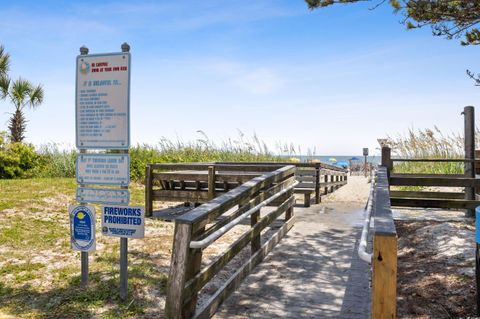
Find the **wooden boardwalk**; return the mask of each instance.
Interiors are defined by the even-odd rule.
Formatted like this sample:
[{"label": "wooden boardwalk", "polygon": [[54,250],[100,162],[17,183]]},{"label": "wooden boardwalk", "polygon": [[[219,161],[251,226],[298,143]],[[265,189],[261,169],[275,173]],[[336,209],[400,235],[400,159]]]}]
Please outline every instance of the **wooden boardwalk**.
[{"label": "wooden boardwalk", "polygon": [[369,265],[359,259],[356,250],[361,233],[363,210],[362,203],[328,203],[326,204],[314,205],[308,208],[296,207],[295,212],[298,219],[295,225],[287,235],[265,260],[253,272],[220,308],[214,318],[343,318],[366,318],[370,316]]}]

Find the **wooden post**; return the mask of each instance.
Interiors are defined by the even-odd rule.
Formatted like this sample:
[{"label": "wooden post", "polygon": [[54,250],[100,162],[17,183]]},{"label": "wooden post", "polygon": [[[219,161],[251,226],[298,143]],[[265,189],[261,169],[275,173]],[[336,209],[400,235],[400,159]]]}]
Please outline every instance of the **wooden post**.
[{"label": "wooden post", "polygon": [[[294,216],[293,205],[286,210],[285,215],[285,221],[287,221],[291,219]],[[290,198],[293,194],[293,188],[291,191],[287,192],[287,198]]]},{"label": "wooden post", "polygon": [[147,165],[145,171],[145,213],[147,217],[148,217],[152,216],[153,212],[153,204],[151,194],[152,196],[152,170],[150,165]]},{"label": "wooden post", "polygon": [[389,147],[385,146],[383,146],[382,149],[382,153],[381,166],[383,166],[387,168],[387,175],[389,178],[392,168],[393,170],[393,163],[391,159],[391,150]]},{"label": "wooden post", "polygon": [[[464,122],[465,136],[464,141],[465,145],[465,160],[473,160],[475,157],[475,130],[474,109],[473,105],[465,107],[463,112],[464,118]],[[464,173],[466,178],[475,178],[475,170],[473,162],[465,162],[464,167]],[[470,200],[475,200],[475,187],[465,187],[465,199]],[[475,217],[475,209],[467,209],[466,214],[467,217]]]},{"label": "wooden post", "polygon": [[215,166],[209,166],[208,169],[208,199],[210,200],[214,199],[216,194],[215,187],[216,176],[215,175]]},{"label": "wooden post", "polygon": [[[256,252],[261,248],[261,237],[259,233],[258,235],[252,238],[251,243],[251,253],[252,255]],[[251,227],[253,228],[260,220],[260,208],[259,210],[252,214],[251,217]]]},{"label": "wooden post", "polygon": [[[328,176],[326,172],[324,176],[323,175],[324,179],[324,183],[328,183]],[[328,193],[328,188],[326,185],[324,188],[324,195],[327,195]]]},{"label": "wooden post", "polygon": [[376,319],[391,318],[396,318],[396,287],[397,265],[397,235],[387,235],[375,234],[373,245],[373,258],[372,265],[373,269],[372,276],[372,318]]},{"label": "wooden post", "polygon": [[320,191],[320,165],[318,162],[315,167],[315,203],[318,204],[321,202]]},{"label": "wooden post", "polygon": [[183,319],[183,310],[184,288],[186,280],[188,262],[190,261],[189,254],[190,248],[189,248],[192,232],[192,225],[185,223],[176,223],[175,226],[170,270],[167,285],[167,292],[165,308],[165,314],[168,319]]},{"label": "wooden post", "polygon": [[[194,249],[190,248],[189,250],[187,266],[185,280],[187,282],[194,277],[199,273],[201,269],[202,253],[202,249]],[[192,317],[195,312],[198,296],[198,292],[195,292],[191,297],[185,306],[183,310],[184,318],[188,318]],[[196,232],[196,234],[192,235],[193,240],[197,240],[195,238],[201,235],[205,230],[205,226]]]}]

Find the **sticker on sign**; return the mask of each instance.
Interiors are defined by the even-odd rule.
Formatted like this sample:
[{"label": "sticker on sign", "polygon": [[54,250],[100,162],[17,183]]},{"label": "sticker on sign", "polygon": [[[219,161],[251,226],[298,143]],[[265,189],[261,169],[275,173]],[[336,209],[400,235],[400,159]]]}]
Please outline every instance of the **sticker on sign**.
[{"label": "sticker on sign", "polygon": [[130,180],[130,162],[128,154],[77,154],[76,171],[77,183],[82,184],[117,185],[128,185]]},{"label": "sticker on sign", "polygon": [[77,202],[83,202],[112,205],[129,205],[130,194],[127,189],[121,189],[99,188],[77,188],[76,195]]},{"label": "sticker on sign", "polygon": [[121,206],[102,206],[102,235],[128,238],[144,238],[145,220],[145,212],[143,207]]},{"label": "sticker on sign", "polygon": [[85,252],[95,251],[96,246],[95,237],[95,209],[93,206],[75,205],[71,205],[69,208],[70,223],[71,237],[71,245],[73,250]]},{"label": "sticker on sign", "polygon": [[115,53],[77,56],[76,71],[76,140],[77,148],[100,148],[127,149],[130,145],[129,122],[130,70],[130,53]]}]

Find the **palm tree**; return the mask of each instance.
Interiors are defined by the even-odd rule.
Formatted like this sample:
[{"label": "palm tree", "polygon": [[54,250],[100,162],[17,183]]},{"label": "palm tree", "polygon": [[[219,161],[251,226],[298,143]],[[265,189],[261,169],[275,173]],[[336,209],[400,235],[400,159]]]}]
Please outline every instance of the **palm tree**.
[{"label": "palm tree", "polygon": [[15,110],[9,121],[10,138],[12,143],[18,142],[22,142],[24,138],[24,134],[26,130],[26,121],[24,113],[24,108],[27,107],[34,109],[40,105],[43,101],[44,95],[43,89],[41,85],[35,86],[28,81],[21,78],[12,82],[7,76],[0,76],[0,99],[4,99],[8,98],[14,106]]}]

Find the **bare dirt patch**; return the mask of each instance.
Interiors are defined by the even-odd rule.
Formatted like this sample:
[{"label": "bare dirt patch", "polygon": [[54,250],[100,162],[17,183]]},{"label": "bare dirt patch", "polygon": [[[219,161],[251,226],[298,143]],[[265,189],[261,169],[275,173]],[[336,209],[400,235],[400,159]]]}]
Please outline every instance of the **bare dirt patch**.
[{"label": "bare dirt patch", "polygon": [[454,222],[420,221],[396,221],[398,240],[398,318],[454,318],[475,316],[476,310],[475,294],[476,294],[474,271],[475,259],[474,223],[470,221]]}]

